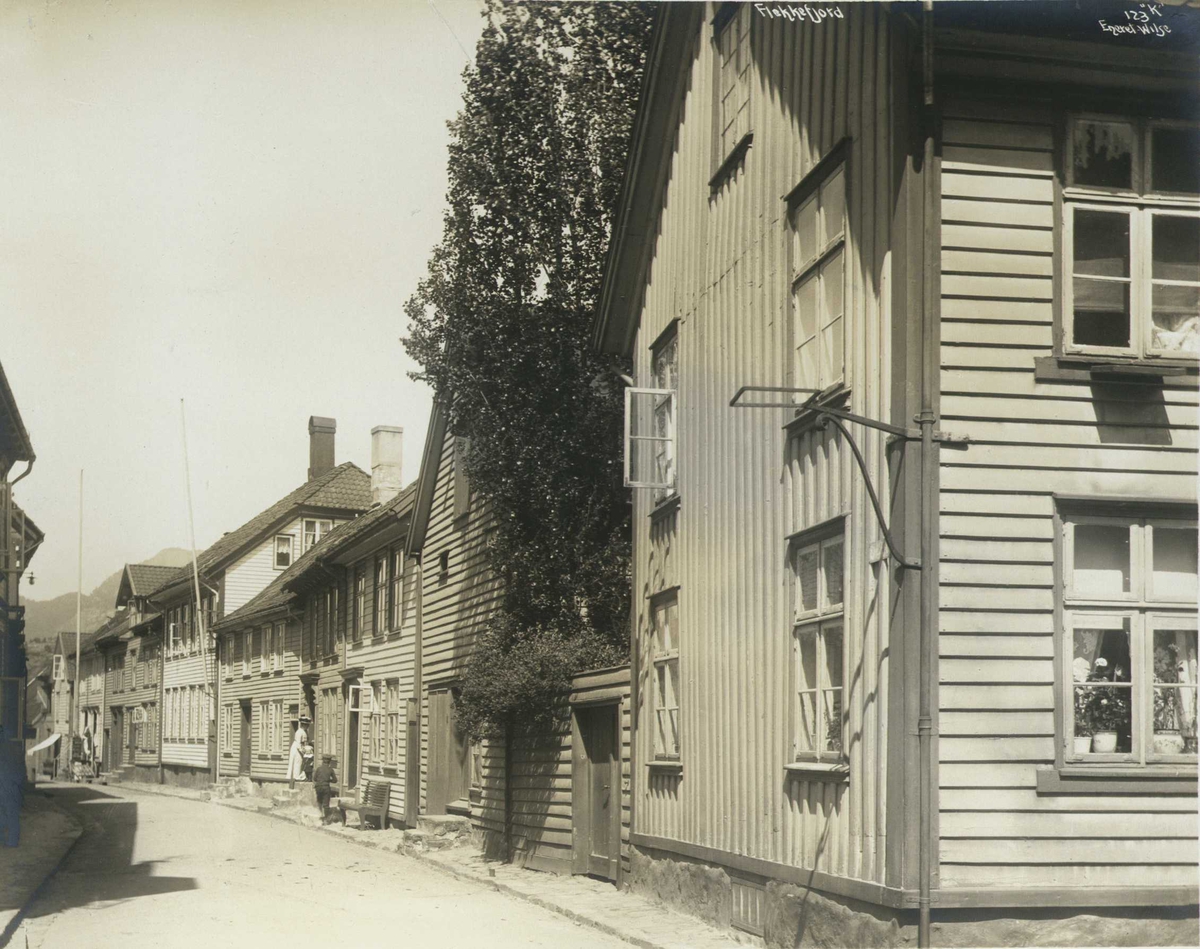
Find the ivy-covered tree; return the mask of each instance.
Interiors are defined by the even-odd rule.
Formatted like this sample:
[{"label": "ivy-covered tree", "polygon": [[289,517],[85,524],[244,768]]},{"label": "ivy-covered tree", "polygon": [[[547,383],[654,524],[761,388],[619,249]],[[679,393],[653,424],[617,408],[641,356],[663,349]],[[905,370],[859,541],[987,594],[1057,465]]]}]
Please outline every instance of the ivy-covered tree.
[{"label": "ivy-covered tree", "polygon": [[590,329],[639,92],[652,15],[647,6],[622,2],[513,4],[489,0],[475,62],[467,71],[463,109],[450,126],[449,189],[442,241],[432,254],[426,277],[406,305],[410,328],[405,347],[421,368],[413,377],[429,382],[447,405],[452,431],[470,439],[466,462],[471,482],[496,519],[488,556],[506,591],[500,608],[478,639],[463,682],[459,722],[471,734],[539,732],[549,724],[571,674],[628,660],[629,506],[621,475],[622,387],[609,362],[591,349]]}]

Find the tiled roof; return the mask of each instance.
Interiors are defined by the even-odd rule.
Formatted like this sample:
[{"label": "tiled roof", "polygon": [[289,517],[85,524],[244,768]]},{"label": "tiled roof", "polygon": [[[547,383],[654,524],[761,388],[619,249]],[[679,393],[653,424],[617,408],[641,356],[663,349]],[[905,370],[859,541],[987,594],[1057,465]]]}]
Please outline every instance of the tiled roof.
[{"label": "tiled roof", "polygon": [[152,591],[160,586],[169,578],[177,574],[180,568],[171,566],[144,564],[127,564],[126,568],[129,577],[132,595],[141,597],[146,596]]},{"label": "tiled roof", "polygon": [[241,607],[215,624],[216,629],[230,628],[252,617],[286,605],[295,599],[296,594],[287,588],[291,582],[304,574],[319,559],[325,559],[389,515],[401,515],[411,508],[415,494],[415,483],[404,489],[391,501],[336,527],[317,544],[304,553],[262,591]]},{"label": "tiled roof", "polygon": [[[197,567],[202,576],[229,557],[294,509],[301,507],[323,508],[357,512],[366,510],[371,504],[370,476],[352,463],[346,462],[323,475],[305,483],[235,530],[226,534],[197,556]],[[176,583],[191,573],[191,565],[176,569],[150,592],[157,592]]]},{"label": "tiled roof", "polygon": [[130,611],[119,611],[95,631],[89,635],[92,643],[97,643],[115,638],[130,628],[132,615]]}]

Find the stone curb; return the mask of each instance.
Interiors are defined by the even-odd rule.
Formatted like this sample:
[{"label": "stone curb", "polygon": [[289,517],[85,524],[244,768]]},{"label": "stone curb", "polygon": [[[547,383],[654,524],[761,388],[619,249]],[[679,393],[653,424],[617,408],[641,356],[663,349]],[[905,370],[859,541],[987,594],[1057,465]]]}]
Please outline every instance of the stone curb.
[{"label": "stone curb", "polygon": [[[485,877],[446,863],[419,851],[403,849],[387,849],[374,845],[368,837],[351,837],[326,827],[307,825],[269,807],[239,807],[224,799],[208,798],[207,803],[247,813],[255,813],[336,838],[343,841],[381,853],[405,856],[454,878],[484,886],[555,913],[589,928],[612,936],[642,949],[674,949],[667,945],[624,930],[619,927],[571,909],[561,904],[518,889],[491,877]],[[153,794],[177,797],[204,803],[205,798],[180,795],[170,791],[160,790],[154,784],[144,788],[134,788],[134,781],[116,787]]]},{"label": "stone curb", "polygon": [[13,937],[18,933],[29,908],[41,895],[47,883],[56,873],[73,851],[83,833],[83,825],[64,809],[58,806],[49,795],[46,795],[49,806],[66,818],[70,826],[69,834],[71,838],[69,843],[35,888],[0,933],[0,949],[9,946]]}]

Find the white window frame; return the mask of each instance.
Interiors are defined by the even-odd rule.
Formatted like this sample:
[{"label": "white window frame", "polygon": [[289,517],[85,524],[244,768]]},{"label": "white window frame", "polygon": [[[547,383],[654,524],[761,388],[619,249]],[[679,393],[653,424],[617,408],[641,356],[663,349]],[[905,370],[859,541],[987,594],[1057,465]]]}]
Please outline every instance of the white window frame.
[{"label": "white window frame", "polygon": [[61,654],[54,654],[52,664],[52,680],[59,681],[66,678],[65,669],[65,657]]},{"label": "white window frame", "polygon": [[[276,534],[274,540],[272,559],[273,566],[275,570],[282,571],[288,569],[294,561],[294,545],[295,539],[292,534]],[[287,564],[279,564],[279,556],[282,551],[280,545],[280,541],[286,541],[286,550]]]},{"label": "white window frame", "polygon": [[[847,690],[845,686],[847,663],[845,627],[846,611],[848,545],[846,539],[846,519],[840,518],[833,528],[818,527],[793,541],[789,553],[793,601],[792,643],[794,673],[792,728],[792,761],[844,764],[848,761],[845,723]],[[810,551],[816,552],[816,608],[804,610],[799,563],[801,555]],[[841,600],[836,603],[830,602],[824,567],[825,550],[835,546],[841,547]],[[837,694],[842,720],[836,724],[840,734],[840,749],[828,750],[829,726],[824,698],[829,694]],[[802,747],[802,695],[812,694],[816,720],[816,733],[813,737],[813,749]],[[841,682],[829,682],[826,641],[835,626],[841,645]],[[801,639],[811,636],[816,653],[814,657],[815,683],[806,683],[803,670],[804,646]]]},{"label": "white window frame", "polygon": [[328,519],[314,518],[303,518],[302,523],[303,552],[306,552],[321,541],[332,529],[332,521]]},{"label": "white window frame", "polygon": [[[680,658],[680,605],[677,588],[655,595],[650,602],[654,715],[654,761],[677,763],[682,760],[681,681]],[[669,648],[663,649],[659,616],[666,617],[670,606],[674,606],[675,627],[669,627]],[[664,695],[663,681],[672,682],[672,696]],[[668,745],[668,729],[663,726],[665,720],[674,736],[674,747]]]},{"label": "white window frame", "polygon": [[[846,244],[849,172],[848,157],[842,157],[826,169],[815,169],[821,177],[811,183],[802,183],[808,193],[787,209],[792,261],[788,303],[792,333],[791,339],[790,372],[793,386],[827,390],[847,383],[846,331],[850,284],[847,263]],[[836,262],[841,262],[841,308],[836,316],[829,318],[826,309],[827,283],[825,271]],[[816,281],[814,300],[813,334],[800,340],[802,320],[799,311],[799,290],[811,281]],[[828,234],[825,198],[827,191],[835,180],[841,181],[841,216],[834,234]],[[839,322],[841,359],[839,368],[826,378],[826,331]],[[814,245],[811,253],[805,253],[800,244],[800,235],[797,223],[803,211],[815,202]],[[800,361],[801,350],[808,345],[814,346],[816,378],[807,378],[801,370]]]},{"label": "white window frame", "polygon": [[243,641],[242,668],[241,673],[243,677],[251,675],[251,666],[253,647],[253,633],[252,629],[247,629],[243,631]]},{"label": "white window frame", "polygon": [[389,607],[390,629],[398,631],[403,627],[405,616],[405,585],[406,579],[403,549],[394,549],[389,552]]},{"label": "white window frame", "polygon": [[[373,714],[378,710],[371,684],[365,685],[352,685],[348,687],[348,711],[364,714]],[[364,705],[364,695],[367,699]]]},{"label": "white window frame", "polygon": [[[1062,301],[1063,352],[1073,354],[1149,359],[1198,360],[1197,353],[1153,348],[1153,314],[1152,297],[1154,285],[1198,286],[1199,281],[1154,280],[1152,273],[1153,256],[1152,239],[1154,216],[1159,214],[1195,218],[1200,217],[1200,195],[1153,191],[1152,185],[1152,135],[1156,128],[1197,128],[1197,123],[1094,113],[1075,113],[1068,118],[1066,136],[1066,184],[1062,191],[1063,260]],[[1129,278],[1115,278],[1081,275],[1086,279],[1126,283],[1129,287],[1129,346],[1118,347],[1074,343],[1074,215],[1076,210],[1123,212],[1130,216]],[[1074,128],[1080,122],[1097,122],[1129,126],[1132,130],[1131,189],[1109,188],[1092,185],[1077,185],[1074,180]]]},{"label": "white window frame", "polygon": [[393,767],[398,766],[400,735],[400,709],[402,704],[400,697],[398,680],[392,679],[385,682],[386,705],[386,723],[387,739],[385,765]]},{"label": "white window frame", "polygon": [[388,579],[388,556],[384,554],[376,557],[374,561],[374,628],[373,633],[376,637],[384,635],[388,629],[388,598],[390,594]]},{"label": "white window frame", "polygon": [[[678,479],[677,471],[672,468],[672,478],[659,480],[634,480],[631,476],[632,447],[634,442],[665,445],[665,449],[673,458],[677,456],[677,411],[675,390],[633,386],[625,388],[624,457],[624,483],[626,487],[674,490]],[[670,405],[670,431],[667,436],[633,435],[633,425],[634,401],[640,396],[662,401],[650,403],[649,415],[653,419],[654,411],[667,401]]]},{"label": "white window frame", "polygon": [[[713,48],[715,68],[714,85],[714,143],[713,176],[717,173],[745,138],[752,133],[751,119],[753,104],[753,58],[750,53],[752,25],[755,17],[750,4],[740,4],[713,33]],[[736,109],[733,118],[728,122],[726,102],[731,99]]]},{"label": "white window frame", "polygon": [[[1195,529],[1198,521],[1191,517],[1174,518],[1155,516],[1068,513],[1062,515],[1062,598],[1061,639],[1059,652],[1061,691],[1056,698],[1063,711],[1062,751],[1064,763],[1093,766],[1129,766],[1138,770],[1156,764],[1196,763],[1197,754],[1164,755],[1153,752],[1154,723],[1153,634],[1158,623],[1168,624],[1164,628],[1196,630],[1196,599],[1153,595],[1153,529]],[[1073,673],[1076,628],[1121,628],[1128,622],[1130,666],[1128,687],[1114,682],[1107,687],[1129,688],[1131,703],[1129,752],[1104,753],[1075,751],[1075,692],[1077,685]],[[1075,526],[1084,525],[1129,526],[1130,591],[1101,596],[1077,591],[1074,586]]]}]

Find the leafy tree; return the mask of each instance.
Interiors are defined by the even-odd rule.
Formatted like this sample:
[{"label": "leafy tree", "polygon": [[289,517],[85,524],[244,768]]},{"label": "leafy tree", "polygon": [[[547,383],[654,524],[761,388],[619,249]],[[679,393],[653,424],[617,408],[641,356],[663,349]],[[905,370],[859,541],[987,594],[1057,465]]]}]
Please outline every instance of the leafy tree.
[{"label": "leafy tree", "polygon": [[432,254],[427,275],[406,305],[411,331],[404,344],[421,368],[413,377],[429,382],[447,402],[453,432],[468,437],[467,472],[497,522],[488,547],[491,565],[506,584],[502,606],[478,640],[463,685],[460,723],[474,735],[510,730],[535,733],[547,727],[572,673],[628,660],[629,508],[621,477],[622,388],[609,362],[591,349],[590,328],[638,96],[652,13],[643,5],[619,2],[510,4],[489,0],[474,65],[467,70],[463,109],[450,126],[449,189],[442,241]]}]

